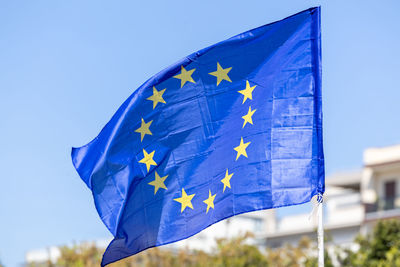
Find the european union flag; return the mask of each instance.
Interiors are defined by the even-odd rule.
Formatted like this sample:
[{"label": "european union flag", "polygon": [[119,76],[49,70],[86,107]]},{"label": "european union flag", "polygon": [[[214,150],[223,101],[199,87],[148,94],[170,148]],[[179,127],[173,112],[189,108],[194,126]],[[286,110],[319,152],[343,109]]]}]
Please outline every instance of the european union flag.
[{"label": "european union flag", "polygon": [[82,179],[92,191],[96,207],[101,218],[114,237],[103,257],[103,266],[151,247],[158,246],[190,237],[216,222],[241,213],[298,204],[310,201],[313,196],[324,192],[324,162],[322,140],[320,27],[320,8],[312,8],[282,20],[248,31],[192,54],[154,76],[137,89],[122,105],[96,138],[85,146],[71,150],[73,163]]}]

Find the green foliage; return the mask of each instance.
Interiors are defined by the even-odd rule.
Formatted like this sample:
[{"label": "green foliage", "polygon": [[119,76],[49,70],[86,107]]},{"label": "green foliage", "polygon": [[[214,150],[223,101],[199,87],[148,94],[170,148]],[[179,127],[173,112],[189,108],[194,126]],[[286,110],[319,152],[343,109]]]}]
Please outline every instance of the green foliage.
[{"label": "green foliage", "polygon": [[[318,258],[316,257],[309,257],[305,260],[304,265],[304,267],[318,267]],[[332,262],[332,260],[327,250],[325,248],[324,255],[324,261],[325,267],[332,267],[334,266]]]},{"label": "green foliage", "polygon": [[[149,249],[138,254],[109,265],[111,267],[195,267],[247,267],[270,266],[267,258],[256,246],[248,244],[247,241],[251,234],[245,235],[231,239],[218,239],[216,248],[214,253],[206,253],[202,251],[181,250],[176,253],[163,249],[155,248]],[[75,267],[89,267],[100,266],[102,251],[93,246],[75,246],[71,248],[67,247],[61,247],[61,255],[56,266]]]},{"label": "green foliage", "polygon": [[217,239],[217,252],[214,258],[214,262],[213,266],[220,267],[228,266],[237,267],[248,267],[252,266],[256,267],[260,266],[268,266],[268,262],[265,256],[260,251],[256,246],[251,245],[244,243],[251,235],[247,233],[246,235],[228,240],[229,239]]},{"label": "green foliage", "polygon": [[[267,258],[271,266],[284,267],[318,267],[317,248],[315,243],[307,237],[303,237],[299,242],[297,246],[293,246],[287,245],[281,248],[273,250],[269,250],[267,254]],[[325,267],[331,267],[333,266],[331,258],[325,249]]]},{"label": "green foliage", "polygon": [[[295,246],[288,245],[281,248],[262,252],[255,246],[247,243],[250,234],[230,239],[218,239],[216,248],[210,253],[185,249],[175,252],[161,248],[153,248],[128,258],[109,265],[111,267],[225,267],[256,267],[260,266],[295,267],[317,267],[317,249],[315,243],[308,238],[304,238]],[[360,247],[357,252],[349,250],[338,249],[337,256],[340,266],[347,266],[385,267],[400,266],[400,220],[388,220],[377,223],[372,233],[366,237],[360,236],[356,238],[355,242]],[[56,266],[81,267],[90,267],[99,266],[103,252],[94,246],[61,247],[61,256]],[[325,250],[325,267],[333,267],[332,260],[329,254]]]},{"label": "green foliage", "polygon": [[339,259],[342,266],[352,266],[359,267],[357,266],[376,267],[385,267],[400,266],[400,221],[396,220],[386,220],[378,222],[373,231],[373,233],[365,237],[361,236],[358,236],[355,241],[359,245],[359,249],[356,253],[350,250],[344,250],[341,254],[343,255]]},{"label": "green foliage", "polygon": [[93,267],[98,266],[101,261],[102,253],[95,245],[84,245],[78,246],[74,245],[76,246],[70,247],[65,246],[60,248],[61,256],[58,262],[57,266],[74,267]]},{"label": "green foliage", "polygon": [[[306,260],[304,262],[304,267],[318,267],[318,258],[315,254],[315,256],[306,256]],[[325,267],[333,267],[332,259],[330,255],[326,249],[324,249],[324,261]],[[330,233],[331,232],[326,231],[324,234],[324,240],[325,244],[326,244],[331,241],[332,241],[332,237]],[[311,242],[309,246],[313,249],[311,250],[317,253],[318,252],[317,247],[311,245]]]},{"label": "green foliage", "polygon": [[163,249],[153,248],[119,262],[110,265],[110,267],[123,267],[117,264],[128,263],[133,265],[122,265],[126,266],[163,267],[225,267],[229,266],[236,267],[249,267],[268,266],[268,261],[256,246],[250,245],[246,243],[247,239],[252,236],[249,234],[231,239],[217,239],[217,246],[214,253],[206,253],[202,251],[196,251],[182,250],[174,254],[167,250]]}]

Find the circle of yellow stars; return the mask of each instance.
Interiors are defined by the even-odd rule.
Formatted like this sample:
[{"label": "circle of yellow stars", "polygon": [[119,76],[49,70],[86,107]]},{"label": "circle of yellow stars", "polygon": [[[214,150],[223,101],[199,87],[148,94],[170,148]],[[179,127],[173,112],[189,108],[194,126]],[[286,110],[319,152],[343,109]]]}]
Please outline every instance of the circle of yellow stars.
[{"label": "circle of yellow stars", "polygon": [[[230,67],[223,68],[218,61],[217,63],[216,70],[207,74],[216,77],[216,85],[219,86],[224,81],[232,83],[228,73],[233,69]],[[196,69],[194,68],[187,70],[183,65],[181,68],[180,73],[172,77],[180,80],[180,89],[188,83],[196,83],[192,76]],[[188,194],[183,187],[181,190],[181,197],[173,199],[177,202],[181,204],[181,213],[183,213],[186,208],[194,209],[193,207],[192,200],[196,194]],[[161,176],[156,170],[154,173],[154,179],[147,184],[154,187],[154,194],[155,196],[160,189],[168,190],[165,182],[169,175]],[[152,95],[145,99],[151,101],[152,101],[153,110],[160,104],[166,104],[163,95],[167,88],[159,90],[154,86],[152,87]],[[141,126],[133,132],[140,133],[140,141],[143,142],[146,135],[152,136],[153,134],[150,129],[153,122],[152,120],[146,122],[144,118],[141,118]],[[143,148],[143,158],[138,161],[146,166],[147,173],[149,172],[152,166],[158,166],[154,159],[155,150],[150,153]],[[254,98],[252,94],[257,85],[251,86],[248,80],[246,80],[245,88],[237,92],[243,95],[242,104],[245,104],[246,100],[250,101]],[[242,156],[248,158],[247,152],[246,150],[251,143],[252,142],[245,142],[241,136],[239,146],[232,148],[237,152],[235,162]],[[252,117],[256,111],[249,105],[247,114],[241,117],[243,120],[242,130],[247,124],[253,125],[253,121]],[[221,182],[223,185],[223,194],[227,188],[231,189],[231,179],[235,173],[229,173],[229,169],[226,169],[225,175]],[[208,213],[210,208],[214,210],[214,201],[217,193],[213,194],[209,188],[208,198],[202,202],[207,205],[205,212]]]}]

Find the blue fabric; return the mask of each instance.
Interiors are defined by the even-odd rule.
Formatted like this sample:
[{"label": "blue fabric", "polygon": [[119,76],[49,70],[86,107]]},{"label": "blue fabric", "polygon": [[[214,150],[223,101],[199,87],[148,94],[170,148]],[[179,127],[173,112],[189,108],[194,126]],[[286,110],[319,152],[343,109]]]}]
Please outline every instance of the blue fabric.
[{"label": "blue fabric", "polygon": [[[99,215],[114,237],[103,257],[102,266],[150,248],[186,238],[225,218],[246,212],[298,204],[310,201],[313,196],[324,191],[324,162],[322,140],[320,25],[320,8],[312,8],[282,20],[248,31],[192,54],[154,76],[137,89],[122,105],[96,138],[84,147],[72,149],[72,161],[80,176],[92,192]],[[161,96],[160,101],[154,101],[154,87]],[[246,96],[241,93],[247,86],[254,90]],[[186,79],[182,78],[184,71],[194,70]],[[152,186],[158,174],[160,187]],[[142,126],[143,121],[147,125],[151,121],[147,133]],[[251,112],[246,121],[243,117]]]}]

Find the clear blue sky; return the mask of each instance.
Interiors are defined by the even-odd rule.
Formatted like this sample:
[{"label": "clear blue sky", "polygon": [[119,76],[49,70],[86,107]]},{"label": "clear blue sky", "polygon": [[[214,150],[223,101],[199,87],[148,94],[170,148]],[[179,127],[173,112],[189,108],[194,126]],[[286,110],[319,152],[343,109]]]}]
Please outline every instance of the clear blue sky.
[{"label": "clear blue sky", "polygon": [[362,150],[368,147],[400,143],[400,88],[398,80],[400,76],[400,1],[314,1],[272,0],[234,1],[230,0],[212,1],[51,1],[0,1],[0,260],[7,266],[12,267],[24,261],[24,253],[31,249],[77,241],[111,237],[95,211],[90,192],[74,170],[70,158],[70,147],[84,145],[95,137],[119,106],[140,84],[160,70],[190,53],[249,29],[278,20],[312,6],[322,5],[324,137],[327,173],[362,167]]}]

